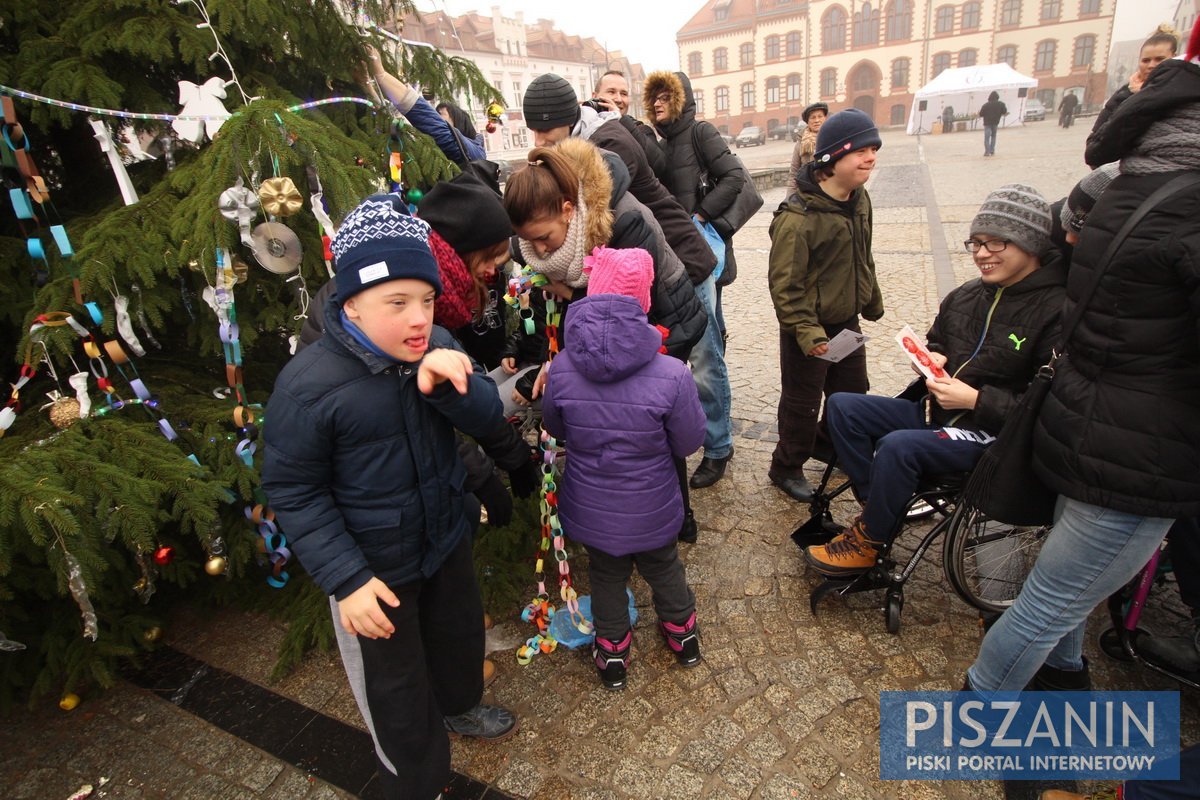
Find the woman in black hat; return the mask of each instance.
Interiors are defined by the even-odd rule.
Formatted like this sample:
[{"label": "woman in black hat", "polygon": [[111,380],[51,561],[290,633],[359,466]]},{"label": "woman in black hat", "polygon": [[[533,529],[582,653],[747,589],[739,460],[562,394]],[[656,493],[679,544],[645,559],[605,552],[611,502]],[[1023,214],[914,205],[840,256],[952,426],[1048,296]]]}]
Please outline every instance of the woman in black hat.
[{"label": "woman in black hat", "polygon": [[815,157],[817,137],[820,129],[828,116],[829,108],[825,102],[816,102],[806,107],[803,111],[801,117],[806,126],[793,150],[788,180],[788,195],[797,190],[796,176],[801,167],[813,161]]}]

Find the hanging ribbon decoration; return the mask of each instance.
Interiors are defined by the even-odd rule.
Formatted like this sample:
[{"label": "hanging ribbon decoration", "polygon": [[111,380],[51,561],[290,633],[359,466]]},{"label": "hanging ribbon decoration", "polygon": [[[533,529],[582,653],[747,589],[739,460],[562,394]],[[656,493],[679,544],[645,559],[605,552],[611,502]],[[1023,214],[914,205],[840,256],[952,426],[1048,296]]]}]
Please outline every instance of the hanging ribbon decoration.
[{"label": "hanging ribbon decoration", "polygon": [[127,171],[119,149],[114,142],[107,125],[104,121],[92,118],[89,122],[94,131],[94,135],[100,145],[101,151],[106,154],[122,195],[125,205],[132,205],[137,203],[139,198]]}]

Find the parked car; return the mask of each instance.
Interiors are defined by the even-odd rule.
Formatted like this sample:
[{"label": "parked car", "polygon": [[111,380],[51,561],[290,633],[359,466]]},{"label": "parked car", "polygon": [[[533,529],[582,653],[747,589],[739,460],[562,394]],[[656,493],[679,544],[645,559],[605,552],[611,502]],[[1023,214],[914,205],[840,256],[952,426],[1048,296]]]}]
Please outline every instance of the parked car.
[{"label": "parked car", "polygon": [[1039,100],[1035,98],[1028,98],[1026,102],[1024,117],[1024,121],[1044,121],[1046,116],[1046,109],[1043,103]]},{"label": "parked car", "polygon": [[798,125],[790,123],[788,124],[780,124],[769,130],[767,136],[771,139],[786,141],[795,139],[798,135],[796,131]]},{"label": "parked car", "polygon": [[738,134],[734,142],[736,147],[755,145],[765,145],[766,139],[765,133],[759,126],[747,126]]}]

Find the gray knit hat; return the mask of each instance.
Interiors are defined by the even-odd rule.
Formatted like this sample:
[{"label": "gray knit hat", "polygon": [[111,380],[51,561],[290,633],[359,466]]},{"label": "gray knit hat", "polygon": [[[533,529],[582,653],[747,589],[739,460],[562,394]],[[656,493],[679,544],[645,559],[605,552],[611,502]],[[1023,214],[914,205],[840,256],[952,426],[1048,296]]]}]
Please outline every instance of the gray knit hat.
[{"label": "gray knit hat", "polygon": [[970,235],[984,234],[1009,241],[1031,255],[1039,255],[1049,246],[1052,218],[1049,205],[1041,194],[1034,188],[1018,184],[1009,184],[994,190],[988,195],[971,224]]},{"label": "gray knit hat", "polygon": [[1091,172],[1076,184],[1061,208],[1060,219],[1063,230],[1077,234],[1081,231],[1086,218],[1101,195],[1112,181],[1120,174],[1120,162],[1113,162],[1102,166]]},{"label": "gray knit hat", "polygon": [[535,78],[526,90],[522,103],[522,109],[526,127],[536,131],[544,131],[564,126],[573,127],[580,117],[580,105],[575,91],[567,80],[553,73],[546,73]]}]

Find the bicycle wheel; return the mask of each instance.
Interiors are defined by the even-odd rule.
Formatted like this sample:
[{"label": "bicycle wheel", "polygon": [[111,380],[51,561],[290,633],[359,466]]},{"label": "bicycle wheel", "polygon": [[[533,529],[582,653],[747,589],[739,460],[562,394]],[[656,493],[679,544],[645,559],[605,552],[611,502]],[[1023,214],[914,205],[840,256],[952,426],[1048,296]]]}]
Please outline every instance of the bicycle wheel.
[{"label": "bicycle wheel", "polygon": [[967,502],[960,502],[955,509],[944,539],[943,560],[947,574],[953,588],[967,603],[984,612],[999,613],[1012,605],[1033,566],[1050,526],[1015,526],[988,519],[985,514]]}]

